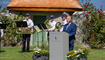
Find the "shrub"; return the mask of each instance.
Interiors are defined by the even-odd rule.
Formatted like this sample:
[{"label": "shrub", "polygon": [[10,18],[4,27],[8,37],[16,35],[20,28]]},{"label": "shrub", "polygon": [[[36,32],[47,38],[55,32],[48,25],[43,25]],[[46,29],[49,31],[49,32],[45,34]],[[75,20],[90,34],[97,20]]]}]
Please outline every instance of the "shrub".
[{"label": "shrub", "polygon": [[[16,21],[19,21],[24,19],[24,17],[20,15],[16,15],[11,17],[10,15],[10,17],[2,14],[1,13],[3,13],[7,14],[5,13],[6,9],[4,9],[1,11],[0,12],[0,20],[3,24],[7,24],[7,28],[5,29],[4,30],[4,35],[2,41],[3,41],[3,45],[6,46],[16,46],[21,40],[21,35],[20,35],[16,33],[16,29],[13,27],[13,23]],[[0,9],[1,10],[1,8]]]},{"label": "shrub", "polygon": [[85,12],[86,21],[85,19],[83,23],[83,28],[82,26],[84,34],[84,38],[83,38],[85,42],[91,46],[93,48],[101,48],[105,46],[105,16],[102,9],[96,9],[96,8],[92,3],[88,2],[86,2],[83,7],[85,8],[83,9]]}]

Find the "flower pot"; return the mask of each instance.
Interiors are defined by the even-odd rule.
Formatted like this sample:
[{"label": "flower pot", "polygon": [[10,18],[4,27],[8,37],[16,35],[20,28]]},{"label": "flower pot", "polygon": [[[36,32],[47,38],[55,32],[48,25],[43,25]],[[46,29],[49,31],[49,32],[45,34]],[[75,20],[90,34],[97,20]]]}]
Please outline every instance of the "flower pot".
[{"label": "flower pot", "polygon": [[38,57],[34,55],[32,56],[33,60],[48,60],[48,56],[42,56]]},{"label": "flower pot", "polygon": [[87,58],[80,58],[80,60],[87,60]]},{"label": "flower pot", "polygon": [[80,58],[76,58],[73,60],[80,60]]},{"label": "flower pot", "polygon": [[73,59],[76,60],[87,60],[87,58],[75,58],[77,59]]},{"label": "flower pot", "polygon": [[79,60],[77,58],[73,60]]},{"label": "flower pot", "polygon": [[48,56],[41,56],[41,59],[44,60],[48,60]]}]

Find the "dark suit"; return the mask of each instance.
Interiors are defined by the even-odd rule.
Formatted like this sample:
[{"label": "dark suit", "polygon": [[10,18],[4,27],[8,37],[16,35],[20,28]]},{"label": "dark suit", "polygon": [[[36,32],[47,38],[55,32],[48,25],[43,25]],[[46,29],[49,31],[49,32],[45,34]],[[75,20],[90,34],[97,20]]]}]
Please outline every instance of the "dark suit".
[{"label": "dark suit", "polygon": [[71,23],[64,25],[63,31],[68,33],[69,35],[69,49],[70,51],[73,50],[74,46],[74,42],[75,38],[76,30],[77,29],[76,24],[75,25],[72,21]]}]

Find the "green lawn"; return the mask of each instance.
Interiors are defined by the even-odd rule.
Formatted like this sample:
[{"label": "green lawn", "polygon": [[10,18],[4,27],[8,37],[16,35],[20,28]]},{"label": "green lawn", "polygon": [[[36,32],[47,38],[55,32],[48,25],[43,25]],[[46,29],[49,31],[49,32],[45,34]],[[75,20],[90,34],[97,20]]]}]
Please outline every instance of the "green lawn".
[{"label": "green lawn", "polygon": [[[0,60],[32,60],[32,52],[26,53],[28,52],[23,53],[19,52],[21,51],[21,48],[19,47],[6,47],[2,48],[3,52],[0,52]],[[89,50],[88,60],[105,60],[105,50],[100,50],[93,49]],[[33,49],[32,47],[31,50]]]},{"label": "green lawn", "polygon": [[3,53],[2,51],[0,54],[0,60],[32,60],[32,52],[28,52],[27,54],[27,52],[23,53],[21,52],[21,48],[19,47],[4,47],[6,48],[2,48]]},{"label": "green lawn", "polygon": [[88,59],[89,60],[105,60],[105,49],[91,49],[93,50],[89,50]]}]

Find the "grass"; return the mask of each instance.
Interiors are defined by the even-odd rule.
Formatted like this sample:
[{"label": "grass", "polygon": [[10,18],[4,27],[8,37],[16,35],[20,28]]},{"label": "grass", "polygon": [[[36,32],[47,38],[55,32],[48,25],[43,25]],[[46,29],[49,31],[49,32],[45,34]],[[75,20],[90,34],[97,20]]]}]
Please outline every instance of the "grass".
[{"label": "grass", "polygon": [[105,60],[105,49],[91,49],[90,51],[89,49],[88,60]]},{"label": "grass", "polygon": [[[105,60],[105,49],[90,49],[89,52],[88,57],[87,55],[88,60]],[[74,47],[75,45],[74,49],[76,50],[80,48],[81,45],[82,47],[82,43],[78,42],[80,41],[75,41]]]},{"label": "grass", "polygon": [[[21,48],[19,47],[3,47],[2,50],[4,52],[0,52],[0,60],[32,60],[32,52],[27,52],[29,53],[25,52],[25,53],[20,52],[21,50]],[[105,50],[103,49],[90,49],[89,51],[88,60],[105,60]],[[33,49],[32,47],[31,50]]]},{"label": "grass", "polygon": [[21,48],[19,47],[4,47],[3,49],[2,47],[2,52],[0,52],[0,60],[32,60],[32,52],[28,52],[27,54],[27,52],[23,53],[21,52]]}]

